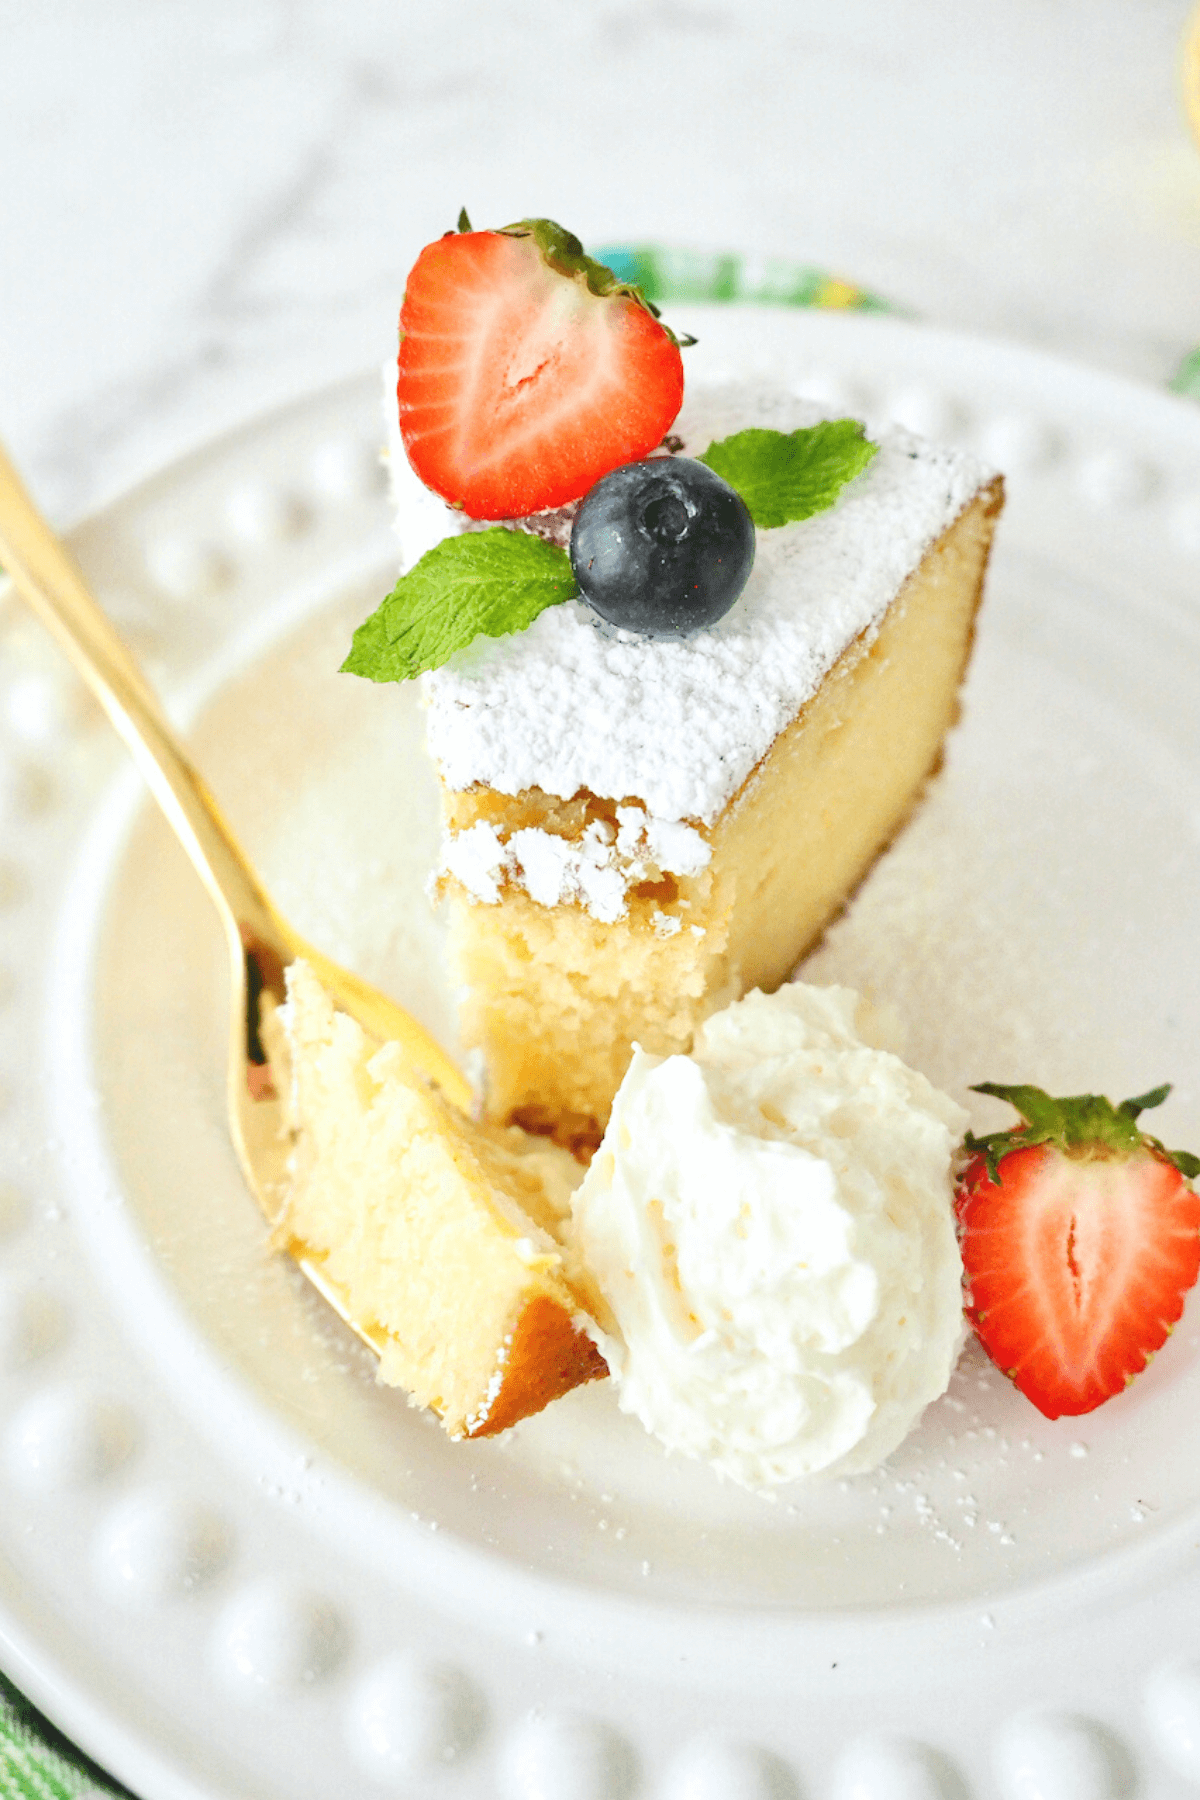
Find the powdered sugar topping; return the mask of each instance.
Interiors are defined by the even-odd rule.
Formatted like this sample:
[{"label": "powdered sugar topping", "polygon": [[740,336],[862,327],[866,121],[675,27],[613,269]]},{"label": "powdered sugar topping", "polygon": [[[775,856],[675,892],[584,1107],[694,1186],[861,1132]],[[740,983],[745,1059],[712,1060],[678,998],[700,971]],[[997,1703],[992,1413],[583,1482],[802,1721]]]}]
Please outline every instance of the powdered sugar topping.
[{"label": "powdered sugar topping", "polygon": [[[601,625],[581,601],[549,607],[528,630],[499,640],[479,639],[426,680],[429,744],[447,787],[463,790],[481,782],[511,796],[532,786],[566,799],[585,789],[605,798],[638,797],[650,818],[663,824],[688,820],[710,825],[852,640],[875,631],[901,584],[990,475],[966,453],[926,443],[895,427],[879,435],[879,452],[865,473],[847,486],[833,507],[807,521],[757,533],[755,568],[741,597],[723,621],[687,640],[651,640]],[[713,440],[753,425],[793,430],[828,416],[823,409],[784,393],[750,385],[691,390],[674,429],[687,454],[698,455]],[[444,510],[439,531],[425,491],[395,468],[398,523],[409,561],[456,524]]]},{"label": "powdered sugar topping", "polygon": [[[522,887],[536,903],[547,906],[578,902],[603,922],[611,923],[625,915],[629,887],[664,874],[691,876],[699,874],[711,860],[711,849],[700,833],[687,824],[648,817],[639,806],[618,807],[616,827],[603,819],[591,821],[579,838],[569,838],[536,828],[519,829],[505,839],[494,825],[482,820],[444,840],[439,873],[456,879],[476,900],[497,905],[506,883]],[[680,924],[660,914],[663,924],[655,926],[660,935],[670,935]]]}]

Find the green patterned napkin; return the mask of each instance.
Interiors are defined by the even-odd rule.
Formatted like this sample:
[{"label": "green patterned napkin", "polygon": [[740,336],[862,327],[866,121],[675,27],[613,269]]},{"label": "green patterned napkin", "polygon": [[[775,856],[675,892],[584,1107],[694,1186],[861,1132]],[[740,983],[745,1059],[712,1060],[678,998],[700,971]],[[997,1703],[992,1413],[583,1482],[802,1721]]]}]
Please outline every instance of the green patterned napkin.
[{"label": "green patterned napkin", "polygon": [[1185,396],[1200,400],[1200,345],[1184,360],[1170,384],[1173,390]]},{"label": "green patterned napkin", "polygon": [[[707,253],[654,246],[607,246],[592,253],[623,280],[638,284],[648,299],[657,304],[692,301],[735,302],[874,312],[898,312],[902,310],[881,297],[825,270],[783,259],[743,257],[732,253]],[[1168,385],[1176,392],[1200,401],[1200,345],[1187,356]]]},{"label": "green patterned napkin", "polygon": [[0,1795],[5,1800],[102,1800],[128,1794],[78,1751],[0,1675]]},{"label": "green patterned napkin", "polygon": [[890,303],[843,279],[811,266],[773,258],[748,258],[728,253],[707,253],[652,246],[608,246],[592,253],[622,280],[634,283],[654,302],[702,301],[751,303],[859,311],[894,311]]}]

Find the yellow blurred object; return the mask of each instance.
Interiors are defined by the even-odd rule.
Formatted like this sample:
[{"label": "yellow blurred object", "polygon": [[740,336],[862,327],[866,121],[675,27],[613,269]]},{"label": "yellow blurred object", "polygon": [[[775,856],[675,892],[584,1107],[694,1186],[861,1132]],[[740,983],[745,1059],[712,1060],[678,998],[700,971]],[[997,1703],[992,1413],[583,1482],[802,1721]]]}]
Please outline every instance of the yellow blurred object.
[{"label": "yellow blurred object", "polygon": [[839,278],[831,277],[825,279],[820,283],[814,303],[820,307],[832,309],[844,309],[858,307],[863,301],[863,290]]},{"label": "yellow blurred object", "polygon": [[1200,143],[1200,7],[1191,18],[1185,33],[1183,52],[1183,89],[1186,112],[1196,139]]}]

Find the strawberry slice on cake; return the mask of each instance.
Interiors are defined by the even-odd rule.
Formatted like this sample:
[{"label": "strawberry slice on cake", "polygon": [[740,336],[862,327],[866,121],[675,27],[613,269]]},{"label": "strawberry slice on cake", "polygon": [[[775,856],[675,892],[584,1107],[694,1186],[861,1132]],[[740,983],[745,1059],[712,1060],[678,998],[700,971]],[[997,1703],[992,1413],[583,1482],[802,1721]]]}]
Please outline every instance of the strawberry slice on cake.
[{"label": "strawberry slice on cake", "polygon": [[639,291],[584,254],[579,240],[549,219],[531,219],[494,231],[472,231],[464,213],[458,230],[425,247],[410,273],[401,310],[397,393],[401,434],[411,466],[424,484],[476,520],[518,518],[576,501],[611,469],[646,455],[660,444],[682,405],[684,379],[680,345]]}]

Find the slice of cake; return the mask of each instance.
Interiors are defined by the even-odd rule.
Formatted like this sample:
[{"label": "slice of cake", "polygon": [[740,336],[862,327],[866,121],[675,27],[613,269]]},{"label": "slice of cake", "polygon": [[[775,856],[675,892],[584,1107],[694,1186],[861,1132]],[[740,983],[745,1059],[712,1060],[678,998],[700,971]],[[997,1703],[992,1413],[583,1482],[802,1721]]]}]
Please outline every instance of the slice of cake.
[{"label": "slice of cake", "polygon": [[584,1330],[584,1308],[557,1237],[581,1171],[566,1151],[514,1129],[474,1124],[407,1068],[398,1044],[379,1046],[334,1006],[307,965],[298,962],[288,972],[289,1001],[273,1018],[272,1057],[292,1139],[288,1191],[275,1228],[275,1243],[299,1258],[380,1355],[380,1379],[405,1388],[414,1404],[432,1408],[455,1438],[493,1435],[580,1383],[606,1374],[605,1363]]},{"label": "slice of cake", "polygon": [[[940,758],[966,664],[1003,482],[970,457],[893,428],[881,434],[872,464],[817,516],[758,533],[755,564],[740,600],[718,624],[686,638],[649,638],[605,626],[578,600],[548,608],[526,631],[477,642],[426,678],[429,743],[442,780],[446,829],[439,884],[449,903],[452,970],[463,991],[462,1038],[482,1053],[487,1113],[587,1153],[598,1141],[635,1042],[658,1056],[687,1050],[701,1020],[751,988],[775,989],[820,934],[906,819]],[[695,458],[713,441],[755,426],[788,433],[819,421],[820,409],[774,390],[727,387],[689,391],[670,444]],[[399,525],[409,561],[460,524],[412,475],[393,451]]]}]

